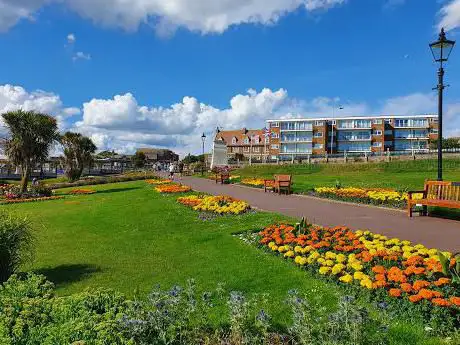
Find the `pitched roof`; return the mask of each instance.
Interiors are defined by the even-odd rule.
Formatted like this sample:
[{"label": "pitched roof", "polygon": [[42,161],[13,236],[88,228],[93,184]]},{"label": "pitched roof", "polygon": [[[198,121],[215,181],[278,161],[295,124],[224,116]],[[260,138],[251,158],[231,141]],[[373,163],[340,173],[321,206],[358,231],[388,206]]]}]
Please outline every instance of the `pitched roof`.
[{"label": "pitched roof", "polygon": [[[263,142],[264,134],[263,130],[259,129],[249,129],[243,128],[239,130],[235,130],[221,131],[216,134],[215,140],[222,140],[228,145],[244,145],[244,139],[248,137],[250,141],[252,136],[259,136],[259,141],[251,143],[254,144],[262,144]],[[236,137],[236,144],[232,144],[232,139]]]}]

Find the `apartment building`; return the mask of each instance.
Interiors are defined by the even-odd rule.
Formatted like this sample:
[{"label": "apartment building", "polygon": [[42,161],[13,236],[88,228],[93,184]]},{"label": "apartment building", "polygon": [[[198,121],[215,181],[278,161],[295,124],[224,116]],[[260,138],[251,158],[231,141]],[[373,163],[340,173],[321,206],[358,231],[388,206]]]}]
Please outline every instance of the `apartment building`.
[{"label": "apartment building", "polygon": [[269,138],[264,136],[264,130],[259,129],[251,130],[244,128],[239,130],[217,131],[215,138],[215,140],[224,142],[227,146],[227,154],[229,159],[241,158],[250,159],[254,161],[264,161],[268,158],[269,150]]},{"label": "apartment building", "polygon": [[419,151],[428,150],[430,142],[438,138],[438,115],[414,115],[412,116],[384,116],[296,119],[271,120],[267,121],[269,130],[269,155],[271,160],[279,160],[302,159],[312,155],[317,155],[349,153],[381,153],[389,151]]}]

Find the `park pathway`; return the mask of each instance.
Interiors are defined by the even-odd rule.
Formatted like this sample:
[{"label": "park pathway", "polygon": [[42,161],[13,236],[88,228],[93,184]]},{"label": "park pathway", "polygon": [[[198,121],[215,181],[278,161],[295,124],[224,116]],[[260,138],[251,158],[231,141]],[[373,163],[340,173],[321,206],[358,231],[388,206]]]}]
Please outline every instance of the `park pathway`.
[{"label": "park pathway", "polygon": [[416,215],[412,218],[408,218],[406,212],[363,205],[336,202],[323,199],[297,195],[280,195],[273,193],[266,193],[262,190],[236,185],[220,185],[211,180],[185,176],[179,179],[181,183],[191,186],[194,190],[208,193],[214,195],[228,195],[248,202],[252,206],[261,210],[283,214],[288,216],[299,217],[305,216],[309,222],[329,227],[341,225],[356,229],[367,229],[373,232],[422,244],[430,248],[437,248],[454,252],[460,252],[460,221],[429,217],[420,217]]}]

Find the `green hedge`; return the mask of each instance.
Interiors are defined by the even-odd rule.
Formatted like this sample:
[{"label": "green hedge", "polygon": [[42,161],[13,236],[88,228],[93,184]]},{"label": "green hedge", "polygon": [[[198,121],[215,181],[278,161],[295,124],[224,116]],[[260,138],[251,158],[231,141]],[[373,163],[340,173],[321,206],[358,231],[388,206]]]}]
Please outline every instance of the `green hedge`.
[{"label": "green hedge", "polygon": [[157,174],[151,173],[132,173],[124,175],[110,176],[89,178],[73,182],[66,182],[50,184],[46,185],[52,189],[58,189],[63,188],[83,186],[92,185],[105,184],[123,182],[158,178]]}]

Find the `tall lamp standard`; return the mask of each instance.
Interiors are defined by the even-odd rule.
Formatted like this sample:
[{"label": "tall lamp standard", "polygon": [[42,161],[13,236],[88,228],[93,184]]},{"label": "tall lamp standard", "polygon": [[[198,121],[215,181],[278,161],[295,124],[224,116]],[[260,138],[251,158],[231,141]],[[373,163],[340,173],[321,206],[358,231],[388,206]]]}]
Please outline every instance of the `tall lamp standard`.
[{"label": "tall lamp standard", "polygon": [[437,41],[432,43],[429,45],[433,55],[435,61],[439,62],[440,66],[438,72],[438,84],[436,88],[433,88],[438,90],[438,159],[438,180],[441,181],[443,180],[442,173],[442,130],[443,122],[442,124],[443,108],[443,91],[445,87],[443,80],[444,78],[444,74],[443,63],[448,61],[448,59],[455,44],[456,41],[448,40],[445,33],[444,28],[442,28]]},{"label": "tall lamp standard", "polygon": [[203,160],[203,164],[201,170],[201,174],[203,177],[204,172],[204,168],[206,164],[205,153],[205,144],[206,136],[204,132],[201,137],[202,143],[202,148]]}]

